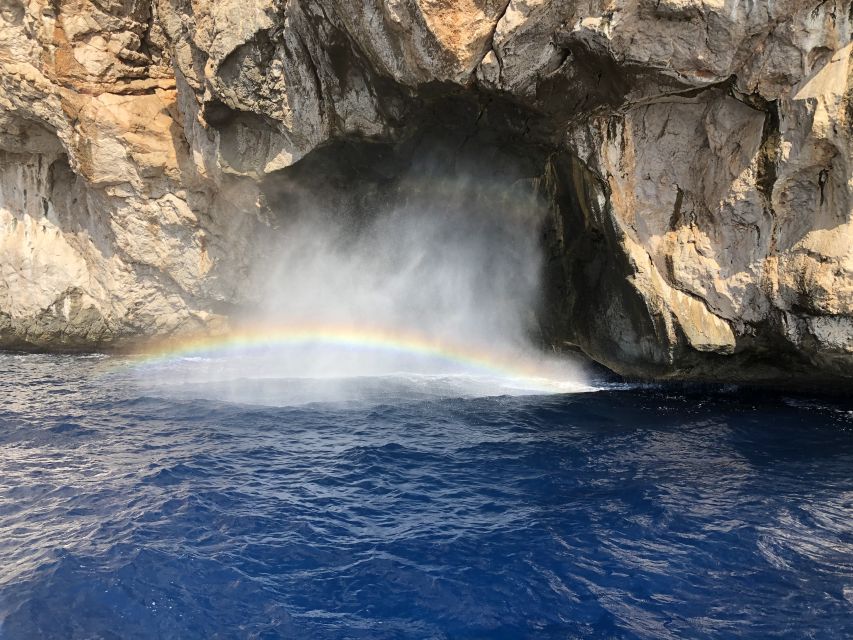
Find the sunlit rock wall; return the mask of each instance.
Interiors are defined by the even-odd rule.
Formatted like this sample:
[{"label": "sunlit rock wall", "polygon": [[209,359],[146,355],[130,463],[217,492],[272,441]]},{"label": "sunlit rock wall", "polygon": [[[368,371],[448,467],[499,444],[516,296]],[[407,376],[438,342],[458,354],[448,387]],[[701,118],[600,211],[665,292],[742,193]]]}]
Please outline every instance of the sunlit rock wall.
[{"label": "sunlit rock wall", "polygon": [[[289,0],[123,0],[4,0],[0,13],[0,345],[32,349],[125,347],[140,337],[222,329],[233,311],[258,295],[247,276],[271,248],[263,241],[284,213],[268,200],[271,183],[299,181],[299,161],[333,144],[397,145],[403,158],[425,125],[458,130],[460,149],[488,139],[539,167],[535,179],[551,211],[542,238],[548,258],[542,311],[542,341],[558,348],[578,348],[617,371],[637,376],[735,380],[751,379],[849,383],[853,378],[853,206],[851,199],[851,3],[838,0],[621,0],[574,2],[555,0]],[[352,160],[371,166],[371,154],[365,151]],[[350,176],[353,186],[364,176],[355,167]]]}]

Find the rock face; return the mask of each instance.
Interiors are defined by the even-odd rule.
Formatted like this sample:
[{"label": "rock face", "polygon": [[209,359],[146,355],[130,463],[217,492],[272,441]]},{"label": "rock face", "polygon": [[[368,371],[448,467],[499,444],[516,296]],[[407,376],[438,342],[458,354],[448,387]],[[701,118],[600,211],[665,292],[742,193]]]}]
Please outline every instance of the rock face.
[{"label": "rock face", "polygon": [[362,0],[0,0],[0,346],[47,349],[124,347],[143,337],[223,328],[232,309],[254,300],[246,275],[271,247],[261,239],[278,223],[270,200],[295,206],[304,191],[322,192],[335,205],[351,207],[361,193],[377,199],[394,171],[436,138],[451,141],[452,153],[481,159],[495,173],[533,181],[551,211],[542,234],[548,261],[541,321],[543,341],[559,348],[575,346],[619,373],[658,378],[809,381],[853,385],[853,8],[848,0]]}]

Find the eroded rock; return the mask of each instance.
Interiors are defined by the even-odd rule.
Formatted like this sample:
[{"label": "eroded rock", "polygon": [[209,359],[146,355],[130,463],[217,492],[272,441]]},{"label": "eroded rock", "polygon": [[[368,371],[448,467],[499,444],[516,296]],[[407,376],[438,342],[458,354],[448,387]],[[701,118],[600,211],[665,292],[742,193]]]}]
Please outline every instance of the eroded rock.
[{"label": "eroded rock", "polygon": [[613,0],[580,3],[563,0],[226,0],[161,0],[112,3],[89,0],[5,0],[0,15],[0,345],[31,348],[96,348],[127,345],[146,336],[213,330],[226,324],[232,308],[254,301],[245,274],[264,257],[276,218],[266,200],[274,183],[296,190],[315,179],[298,170],[302,161],[341,143],[354,150],[327,190],[330,202],[353,207],[354,198],[380,198],[388,177],[430,131],[459,141],[459,153],[477,152],[494,162],[515,163],[487,150],[512,148],[550,206],[543,244],[549,259],[541,320],[543,341],[559,348],[575,346],[618,372],[645,377],[739,380],[795,379],[849,384],[853,377],[853,232],[851,7],[843,0],[751,2],[728,0]]}]

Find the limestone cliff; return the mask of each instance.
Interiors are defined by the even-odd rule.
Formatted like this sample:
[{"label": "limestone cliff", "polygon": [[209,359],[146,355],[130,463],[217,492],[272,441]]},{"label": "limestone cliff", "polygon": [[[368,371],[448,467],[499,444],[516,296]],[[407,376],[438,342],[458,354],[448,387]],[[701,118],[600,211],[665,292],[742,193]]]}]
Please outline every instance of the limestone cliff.
[{"label": "limestone cliff", "polygon": [[230,310],[253,300],[245,276],[269,247],[261,240],[277,221],[267,202],[311,188],[343,202],[370,181],[382,195],[374,167],[394,168],[436,137],[459,141],[455,151],[506,167],[535,184],[550,211],[543,239],[549,259],[541,320],[543,340],[559,348],[573,345],[618,372],[649,377],[853,382],[853,81],[851,0],[311,0],[0,0],[0,346],[20,348],[99,348],[127,346],[140,337],[218,329],[226,324]]}]

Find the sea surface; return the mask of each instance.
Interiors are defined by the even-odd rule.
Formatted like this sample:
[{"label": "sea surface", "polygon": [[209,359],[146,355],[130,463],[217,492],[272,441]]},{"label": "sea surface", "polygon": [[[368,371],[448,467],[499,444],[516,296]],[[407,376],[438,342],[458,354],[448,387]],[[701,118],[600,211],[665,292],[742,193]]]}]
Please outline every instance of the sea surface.
[{"label": "sea surface", "polygon": [[244,380],[220,387],[129,374],[106,357],[0,355],[0,639],[265,638],[326,639],[853,638],[853,400],[742,390],[629,385],[603,379],[576,393],[493,393],[459,377],[390,376],[336,382],[328,394],[330,381]]}]

